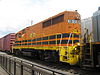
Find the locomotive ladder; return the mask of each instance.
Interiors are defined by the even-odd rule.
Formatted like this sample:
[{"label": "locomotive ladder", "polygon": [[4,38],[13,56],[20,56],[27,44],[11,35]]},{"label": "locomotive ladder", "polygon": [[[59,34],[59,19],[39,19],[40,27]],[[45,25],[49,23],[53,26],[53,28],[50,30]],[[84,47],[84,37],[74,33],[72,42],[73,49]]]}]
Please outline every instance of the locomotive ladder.
[{"label": "locomotive ladder", "polygon": [[86,68],[90,68],[94,67],[94,63],[93,54],[93,48],[91,43],[87,43],[83,45],[82,50],[83,54],[82,55],[82,65],[84,68],[88,67]]}]

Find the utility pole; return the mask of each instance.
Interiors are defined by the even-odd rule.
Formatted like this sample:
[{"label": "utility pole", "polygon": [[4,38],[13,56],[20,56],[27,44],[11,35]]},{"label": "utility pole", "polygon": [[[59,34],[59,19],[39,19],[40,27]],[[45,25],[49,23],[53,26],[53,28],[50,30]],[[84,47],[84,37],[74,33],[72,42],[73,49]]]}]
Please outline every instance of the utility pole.
[{"label": "utility pole", "polygon": [[31,26],[33,24],[33,20],[31,20]]}]

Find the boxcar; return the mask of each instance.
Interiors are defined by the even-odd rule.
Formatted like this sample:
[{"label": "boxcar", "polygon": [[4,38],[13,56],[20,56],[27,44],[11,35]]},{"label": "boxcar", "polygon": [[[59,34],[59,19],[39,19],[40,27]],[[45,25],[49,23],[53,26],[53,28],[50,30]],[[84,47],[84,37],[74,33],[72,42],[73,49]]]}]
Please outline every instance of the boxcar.
[{"label": "boxcar", "polygon": [[3,39],[5,38],[0,38],[0,51],[4,50],[3,49]]},{"label": "boxcar", "polygon": [[5,36],[0,39],[0,48],[2,51],[11,52],[13,43],[15,40],[15,33],[11,33]]}]

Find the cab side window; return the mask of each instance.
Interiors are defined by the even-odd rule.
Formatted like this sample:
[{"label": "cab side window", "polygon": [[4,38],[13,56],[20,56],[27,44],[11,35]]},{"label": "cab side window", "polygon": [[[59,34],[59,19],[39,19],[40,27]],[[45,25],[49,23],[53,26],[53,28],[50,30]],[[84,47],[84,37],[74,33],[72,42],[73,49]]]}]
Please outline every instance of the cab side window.
[{"label": "cab side window", "polygon": [[68,20],[68,23],[77,23],[77,20]]}]

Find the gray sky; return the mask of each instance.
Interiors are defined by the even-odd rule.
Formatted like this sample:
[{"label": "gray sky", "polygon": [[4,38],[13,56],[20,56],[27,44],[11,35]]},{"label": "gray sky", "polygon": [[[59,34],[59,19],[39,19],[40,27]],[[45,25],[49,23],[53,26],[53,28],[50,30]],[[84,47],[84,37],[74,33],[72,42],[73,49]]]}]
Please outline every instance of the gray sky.
[{"label": "gray sky", "polygon": [[31,20],[33,20],[33,24],[37,23],[45,19],[61,12],[67,10],[78,10],[78,11],[81,15],[81,17],[82,19],[92,16],[93,13],[97,10],[100,5],[100,0],[0,0],[0,37],[1,37],[7,34],[12,32],[16,32],[30,25],[31,24]]}]

